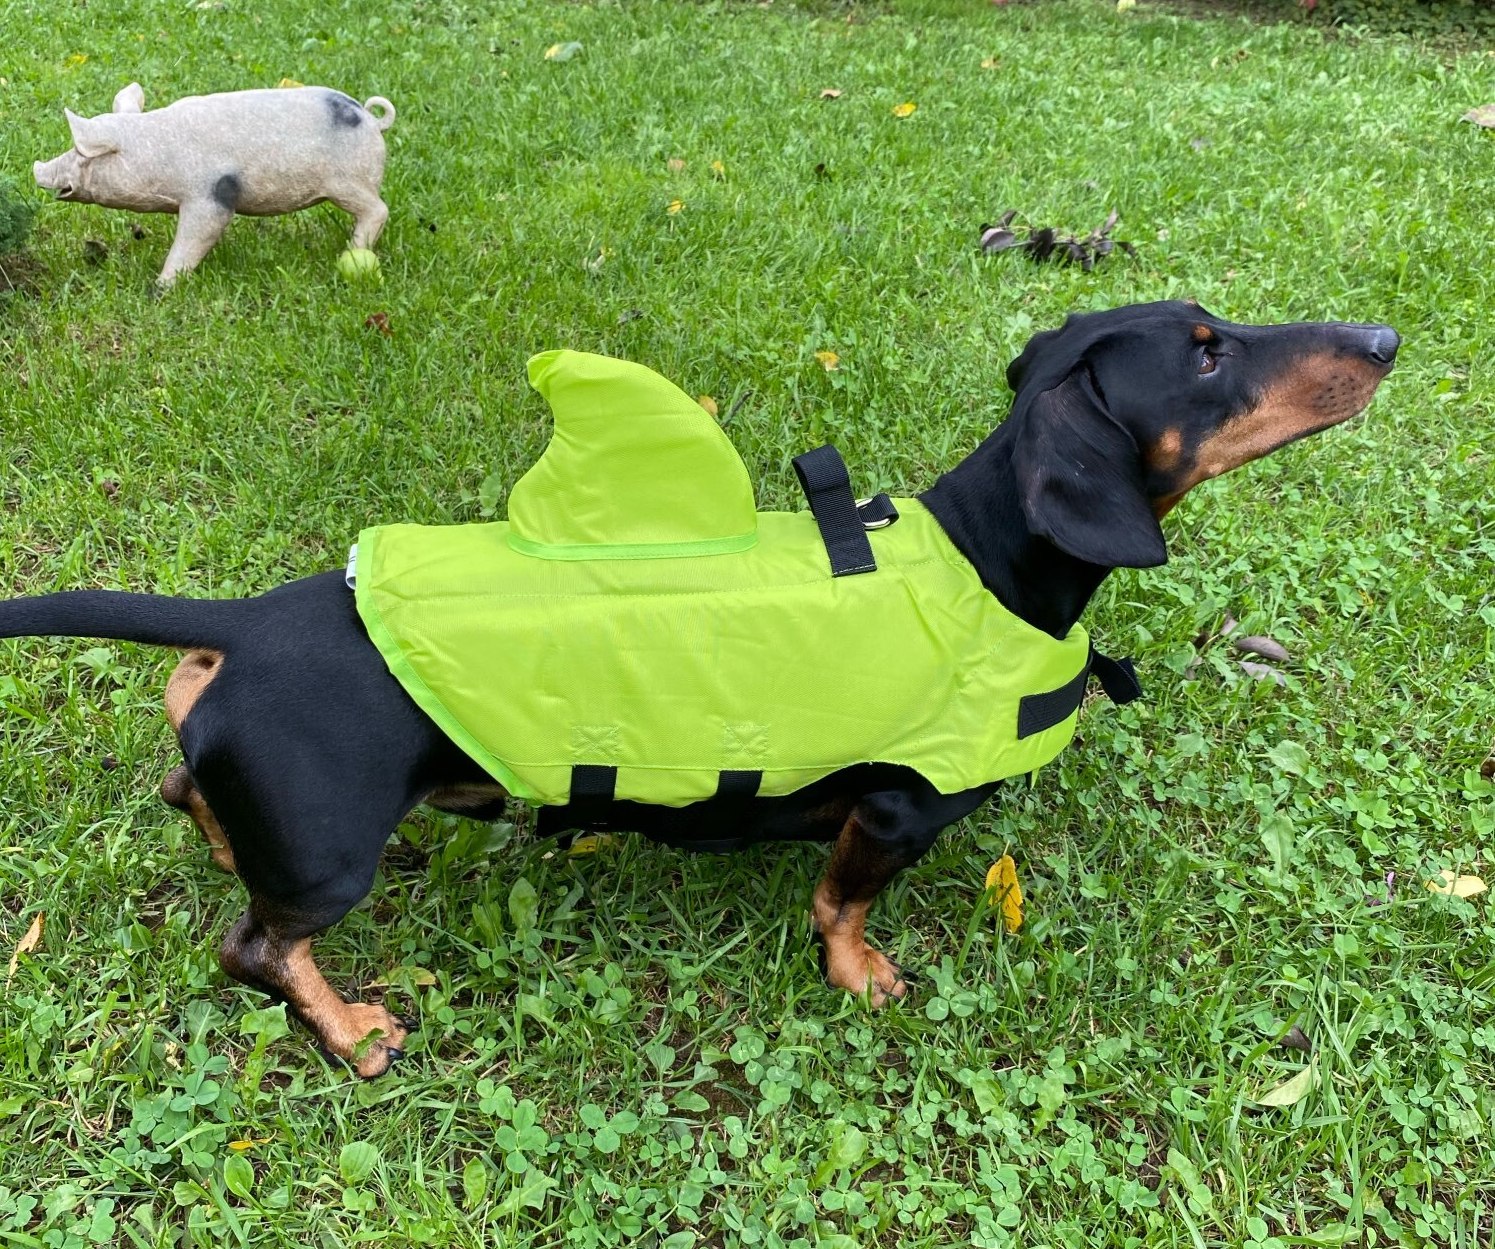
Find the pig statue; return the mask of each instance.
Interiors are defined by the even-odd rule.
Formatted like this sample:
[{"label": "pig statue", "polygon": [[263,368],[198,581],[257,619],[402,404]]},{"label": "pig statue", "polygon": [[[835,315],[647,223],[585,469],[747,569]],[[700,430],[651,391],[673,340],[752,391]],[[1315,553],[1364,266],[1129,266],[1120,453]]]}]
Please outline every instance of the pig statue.
[{"label": "pig statue", "polygon": [[113,112],[85,119],[65,110],[75,147],[52,161],[34,163],[36,183],[65,200],[147,212],[178,213],[178,228],[157,284],[164,287],[197,265],[218,240],[235,213],[265,216],[287,213],[329,200],[355,217],[352,246],[371,249],[389,214],[379,194],[386,154],[382,134],[395,120],[391,103],[376,95],[362,106],[338,91],[317,87],[250,90],[185,98],[161,109],[145,112],[142,86],[133,82],[115,96]]}]

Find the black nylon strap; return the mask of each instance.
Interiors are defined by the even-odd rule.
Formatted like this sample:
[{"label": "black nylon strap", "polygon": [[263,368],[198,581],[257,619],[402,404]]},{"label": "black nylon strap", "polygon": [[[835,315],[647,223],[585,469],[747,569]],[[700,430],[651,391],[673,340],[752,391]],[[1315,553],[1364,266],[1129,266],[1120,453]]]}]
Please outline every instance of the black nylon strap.
[{"label": "black nylon strap", "polygon": [[714,797],[718,800],[747,801],[752,799],[756,796],[762,780],[762,770],[724,770],[719,773],[718,787]]},{"label": "black nylon strap", "polygon": [[1060,724],[1081,706],[1090,676],[1096,677],[1109,698],[1119,705],[1141,698],[1143,691],[1131,658],[1113,659],[1098,652],[1092,646],[1086,668],[1063,686],[1054,690],[1021,697],[1019,704],[1017,735],[1019,740]]},{"label": "black nylon strap", "polygon": [[828,444],[796,457],[793,463],[826,547],[833,577],[876,571],[876,562],[850,487],[849,475],[841,455]]},{"label": "black nylon strap", "polygon": [[602,820],[614,798],[617,774],[616,766],[577,764],[572,767],[570,794],[568,810],[573,827],[583,828]]},{"label": "black nylon strap", "polygon": [[857,512],[864,529],[881,528],[891,524],[899,519],[899,513],[888,495],[884,492],[857,504]]},{"label": "black nylon strap", "polygon": [[1019,703],[1017,738],[1021,740],[1062,723],[1079,708],[1083,699],[1089,675],[1088,666],[1061,687],[1045,692],[1023,696]]},{"label": "black nylon strap", "polygon": [[1114,703],[1124,704],[1141,697],[1143,690],[1131,658],[1113,659],[1098,652],[1092,647],[1090,658],[1090,670],[1100,683],[1105,693]]}]

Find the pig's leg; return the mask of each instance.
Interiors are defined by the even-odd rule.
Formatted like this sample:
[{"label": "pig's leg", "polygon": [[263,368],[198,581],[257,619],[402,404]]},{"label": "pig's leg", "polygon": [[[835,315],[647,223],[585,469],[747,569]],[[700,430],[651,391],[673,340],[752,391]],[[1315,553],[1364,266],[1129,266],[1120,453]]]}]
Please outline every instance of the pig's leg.
[{"label": "pig's leg", "polygon": [[355,217],[355,224],[351,244],[352,248],[371,249],[383,229],[389,214],[388,208],[376,192],[363,188],[341,189],[328,197],[338,206]]},{"label": "pig's leg", "polygon": [[215,245],[233,218],[233,209],[216,198],[183,203],[179,211],[176,235],[157,283],[162,288],[169,286],[179,274],[192,270]]}]

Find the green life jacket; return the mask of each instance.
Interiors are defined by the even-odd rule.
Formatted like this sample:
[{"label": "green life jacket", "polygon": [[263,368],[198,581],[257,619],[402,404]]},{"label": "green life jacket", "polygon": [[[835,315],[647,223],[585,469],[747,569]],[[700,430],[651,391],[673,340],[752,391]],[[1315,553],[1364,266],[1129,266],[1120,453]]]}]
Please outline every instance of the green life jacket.
[{"label": "green life jacket", "polygon": [[1057,641],[1004,608],[918,500],[896,499],[896,523],[843,536],[869,545],[876,569],[834,576],[827,552],[831,535],[811,512],[756,512],[747,470],[719,427],[691,397],[641,365],[561,350],[532,358],[528,378],[552,406],[556,430],[544,455],[512,489],[508,521],[456,526],[389,525],[362,530],[350,569],[358,612],[390,670],[434,722],[513,796],[546,805],[564,805],[602,781],[606,797],[678,807],[730,791],[782,796],[856,762],[900,763],[948,794],[1034,770],[1054,757],[1072,738],[1091,653],[1083,628]]}]

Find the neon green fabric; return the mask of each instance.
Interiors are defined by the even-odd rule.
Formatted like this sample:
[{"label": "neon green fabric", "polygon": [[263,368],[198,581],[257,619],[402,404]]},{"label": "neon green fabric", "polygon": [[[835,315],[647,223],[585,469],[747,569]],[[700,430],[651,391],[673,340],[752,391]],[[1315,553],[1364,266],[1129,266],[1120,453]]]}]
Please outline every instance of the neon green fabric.
[{"label": "neon green fabric", "polygon": [[[433,720],[514,796],[551,806],[567,803],[573,764],[616,766],[616,798],[678,806],[713,796],[722,770],[760,771],[762,795],[786,794],[854,762],[887,762],[913,767],[944,793],[1035,770],[1055,756],[1073,735],[1075,716],[1021,740],[1016,735],[1019,699],[1070,683],[1088,664],[1088,639],[1079,626],[1059,642],[1002,608],[919,501],[898,498],[899,521],[869,534],[878,567],[873,573],[833,578],[817,526],[809,512],[741,514],[743,467],[714,422],[696,404],[649,407],[638,420],[615,408],[611,415],[628,433],[608,426],[601,410],[610,374],[637,383],[640,367],[564,351],[535,358],[530,375],[555,406],[556,434],[549,450],[513,492],[510,522],[438,527],[395,525],[363,530],[357,545],[355,592],[359,614],[393,674]],[[756,540],[744,548],[683,557],[657,547],[740,539],[747,521]],[[663,414],[665,465],[641,461],[628,443],[658,434],[651,415]],[[691,437],[697,437],[720,508],[695,493]],[[565,515],[568,474],[578,480],[587,513],[579,520]],[[685,498],[683,517],[655,504],[655,489]],[[644,507],[647,519],[608,511],[624,498]],[[645,385],[635,392],[654,404],[665,392]],[[614,481],[620,465],[637,480]],[[602,548],[577,559],[575,547]]]},{"label": "neon green fabric", "polygon": [[553,559],[666,558],[744,550],[755,542],[757,522],[751,481],[735,449],[698,403],[658,374],[634,363],[573,351],[551,351],[531,358],[527,377],[556,413],[555,433],[544,455],[512,489],[508,506],[511,545],[524,553]]}]

